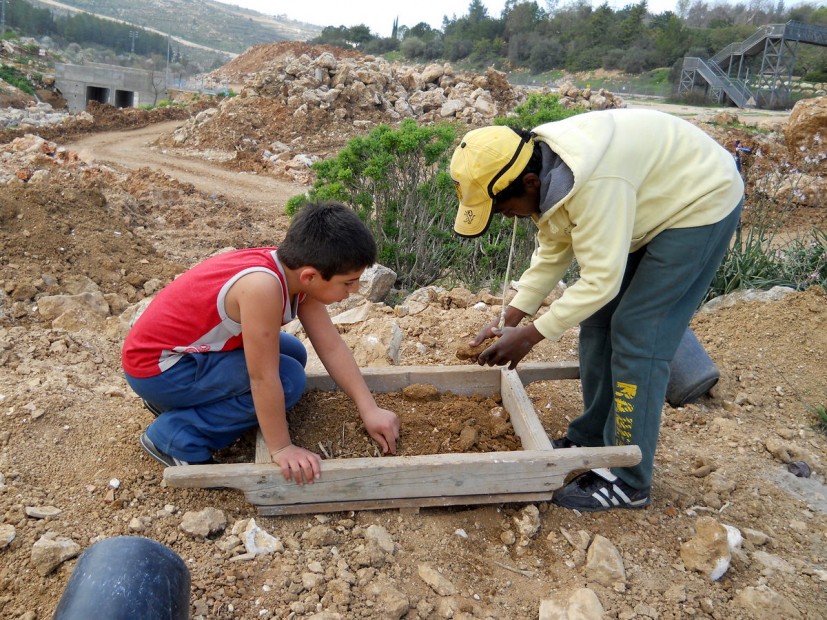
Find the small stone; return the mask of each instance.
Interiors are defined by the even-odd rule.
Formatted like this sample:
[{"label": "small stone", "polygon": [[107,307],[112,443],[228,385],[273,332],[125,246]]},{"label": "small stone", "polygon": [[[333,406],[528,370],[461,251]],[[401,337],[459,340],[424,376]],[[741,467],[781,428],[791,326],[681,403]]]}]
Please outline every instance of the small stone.
[{"label": "small stone", "polygon": [[270,554],[283,551],[284,547],[280,539],[271,535],[256,524],[255,519],[250,518],[245,530],[241,537],[247,552],[256,555]]},{"label": "small stone", "polygon": [[588,578],[608,587],[617,582],[626,583],[626,575],[622,557],[616,547],[606,538],[598,534],[594,539],[588,550],[586,568]]},{"label": "small stone", "polygon": [[369,541],[375,541],[381,550],[387,553],[394,553],[396,549],[396,545],[388,531],[384,527],[377,525],[370,525],[365,532],[365,538]]},{"label": "small stone", "polygon": [[788,471],[797,477],[802,478],[809,478],[811,474],[811,468],[806,462],[802,461],[791,461],[787,467]]},{"label": "small stone", "polygon": [[68,538],[58,537],[50,537],[47,535],[42,537],[33,545],[31,553],[31,562],[34,566],[37,572],[42,576],[47,575],[53,571],[62,563],[67,560],[77,556],[80,552],[80,546]]},{"label": "small stone", "polygon": [[0,524],[0,549],[4,549],[9,546],[16,536],[16,530],[14,526],[9,524]]},{"label": "small stone", "polygon": [[208,508],[197,512],[193,511],[187,512],[183,515],[181,524],[179,526],[181,530],[193,536],[200,537],[206,537],[212,534],[222,531],[226,526],[227,521],[224,513],[220,510],[213,508]]},{"label": "small stone", "polygon": [[713,581],[717,581],[728,570],[731,560],[731,554],[728,529],[710,517],[699,517],[695,524],[696,535],[691,539],[681,544],[680,554],[685,567],[689,570],[694,570],[703,574]]},{"label": "small stone", "polygon": [[46,519],[55,517],[61,513],[62,509],[52,506],[31,506],[25,508],[26,514],[30,517],[38,519]]},{"label": "small stone", "polygon": [[421,564],[418,568],[419,577],[435,592],[441,596],[451,596],[456,594],[457,590],[453,583],[428,564]]}]

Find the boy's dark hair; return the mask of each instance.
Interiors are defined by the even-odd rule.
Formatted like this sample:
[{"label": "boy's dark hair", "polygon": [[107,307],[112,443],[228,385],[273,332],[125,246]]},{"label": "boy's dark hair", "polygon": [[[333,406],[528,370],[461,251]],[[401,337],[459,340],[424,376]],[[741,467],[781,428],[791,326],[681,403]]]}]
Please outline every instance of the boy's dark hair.
[{"label": "boy's dark hair", "polygon": [[296,269],[306,266],[316,268],[325,280],[330,280],[333,276],[353,272],[373,265],[377,258],[377,249],[375,241],[370,231],[353,210],[340,203],[310,203],[299,211],[288,229],[283,242],[278,249],[278,257],[285,266],[291,269]]},{"label": "boy's dark hair", "polygon": [[[507,200],[511,198],[523,196],[526,192],[523,181],[523,177],[528,173],[532,172],[536,174],[540,173],[542,169],[542,155],[539,143],[535,141],[532,155],[527,165],[517,178],[509,185],[494,196],[494,203]],[[529,131],[511,127],[525,142],[534,135]]]}]

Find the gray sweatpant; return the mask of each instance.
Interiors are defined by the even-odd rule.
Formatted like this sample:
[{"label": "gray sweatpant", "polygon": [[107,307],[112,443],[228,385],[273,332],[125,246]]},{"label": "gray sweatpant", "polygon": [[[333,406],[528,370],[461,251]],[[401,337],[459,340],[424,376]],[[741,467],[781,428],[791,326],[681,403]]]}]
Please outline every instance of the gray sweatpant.
[{"label": "gray sweatpant", "polygon": [[716,224],[698,227],[664,230],[644,247],[629,255],[621,290],[615,298],[580,325],[579,360],[585,412],[570,423],[566,436],[576,443],[585,446],[639,445],[642,453],[642,462],[634,467],[612,469],[613,473],[635,488],[644,489],[651,485],[654,458],[660,427],[660,420],[669,378],[669,366],[692,316],[702,300],[724,256],[739,220],[742,202],[732,213]]}]

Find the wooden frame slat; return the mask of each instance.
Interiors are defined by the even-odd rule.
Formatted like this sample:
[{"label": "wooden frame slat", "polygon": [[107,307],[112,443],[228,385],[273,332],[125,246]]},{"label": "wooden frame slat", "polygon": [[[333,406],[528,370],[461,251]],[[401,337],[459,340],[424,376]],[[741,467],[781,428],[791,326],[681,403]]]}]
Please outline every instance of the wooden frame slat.
[{"label": "wooden frame slat", "polygon": [[[641,454],[637,446],[594,448],[573,448],[555,451],[523,386],[534,381],[579,378],[579,367],[571,362],[523,364],[518,371],[474,366],[421,366],[362,369],[368,388],[375,392],[399,391],[414,383],[432,384],[440,391],[463,395],[500,393],[513,426],[523,445],[522,451],[335,459],[322,460],[322,477],[312,484],[299,485],[285,479],[272,463],[262,437],[258,433],[255,463],[181,466],[165,469],[164,478],[172,487],[231,488],[241,490],[262,515],[299,514],[317,512],[536,501],[547,501],[554,490],[562,486],[570,473],[593,468],[630,466],[640,462]],[[308,373],[308,388],[326,390],[338,389],[326,373]]]}]

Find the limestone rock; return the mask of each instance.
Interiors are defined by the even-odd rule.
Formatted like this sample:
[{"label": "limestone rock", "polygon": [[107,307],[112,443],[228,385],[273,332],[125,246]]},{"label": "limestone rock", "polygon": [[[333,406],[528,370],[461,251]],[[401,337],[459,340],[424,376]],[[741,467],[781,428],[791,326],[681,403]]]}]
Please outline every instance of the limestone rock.
[{"label": "limestone rock", "polygon": [[86,292],[75,295],[58,295],[41,297],[37,302],[39,315],[46,320],[56,322],[61,321],[65,324],[58,326],[69,331],[76,331],[87,324],[98,325],[100,321],[110,314],[109,305],[104,296],[99,290],[94,292]]},{"label": "limestone rock", "polygon": [[183,531],[195,537],[207,537],[211,535],[224,530],[227,524],[226,516],[223,511],[210,507],[197,512],[193,511],[186,512],[182,517],[182,521],[179,527]]},{"label": "limestone rock", "polygon": [[255,520],[251,518],[248,523],[241,537],[242,541],[247,552],[256,555],[270,554],[284,551],[284,547],[280,539],[273,536],[258,526]]},{"label": "limestone rock", "polygon": [[454,584],[435,569],[428,564],[421,564],[418,568],[419,577],[435,592],[441,596],[451,596],[457,593],[457,589]]},{"label": "limestone rock", "polygon": [[16,536],[16,530],[13,525],[2,523],[4,524],[0,524],[0,550],[4,549],[10,545]]},{"label": "limestone rock", "polygon": [[396,544],[388,531],[383,527],[379,525],[370,525],[365,532],[365,538],[369,541],[374,541],[383,552],[393,554],[396,550]]},{"label": "limestone rock", "polygon": [[799,100],[794,106],[785,129],[785,137],[791,160],[804,167],[810,167],[822,173],[827,173],[827,96]]},{"label": "limestone rock", "polygon": [[37,519],[45,519],[52,518],[62,513],[62,509],[52,506],[27,506],[25,509],[27,516]]},{"label": "limestone rock", "polygon": [[380,583],[372,583],[366,591],[375,601],[375,606],[374,611],[377,617],[390,620],[399,620],[407,614],[410,608],[410,601],[405,594],[393,586],[387,583],[382,582]]},{"label": "limestone rock", "polygon": [[626,575],[622,557],[616,547],[606,538],[598,534],[594,538],[587,552],[586,570],[588,578],[608,587],[616,583],[625,583]]},{"label": "limestone rock", "polygon": [[595,592],[588,588],[580,588],[573,593],[564,604],[556,600],[547,599],[540,602],[539,620],[601,620],[604,616],[604,609]]},{"label": "limestone rock", "polygon": [[80,553],[81,547],[76,543],[70,539],[63,537],[53,536],[46,534],[33,544],[31,555],[31,562],[37,572],[42,576],[47,575],[56,569],[59,565],[68,560],[75,557]]},{"label": "limestone rock", "polygon": [[782,618],[786,620],[796,620],[802,617],[797,609],[784,597],[766,585],[755,587],[747,587],[740,591],[733,599],[733,603],[747,611],[753,620],[776,620]]},{"label": "limestone rock", "polygon": [[713,518],[704,516],[698,518],[695,525],[696,533],[694,537],[688,541],[681,544],[680,555],[687,570],[693,570],[701,573],[711,580],[716,581],[728,570],[731,560],[731,555],[727,529]]},{"label": "limestone rock", "polygon": [[337,544],[339,537],[337,533],[331,528],[325,525],[319,525],[312,527],[303,533],[301,538],[308,544],[315,547],[331,546]]},{"label": "limestone rock", "polygon": [[375,264],[364,271],[360,277],[360,283],[359,294],[372,302],[382,302],[388,294],[395,283],[397,278],[397,273],[386,267],[379,264]]},{"label": "limestone rock", "polygon": [[520,511],[519,515],[514,517],[517,531],[524,540],[533,538],[539,530],[541,524],[539,510],[536,505],[529,504]]}]

